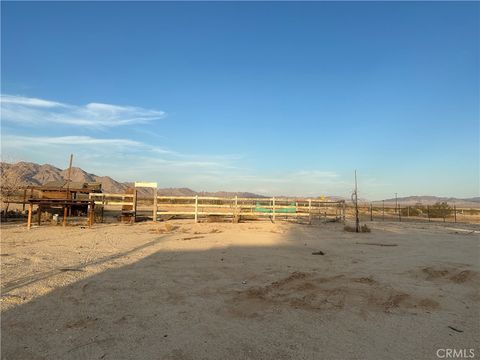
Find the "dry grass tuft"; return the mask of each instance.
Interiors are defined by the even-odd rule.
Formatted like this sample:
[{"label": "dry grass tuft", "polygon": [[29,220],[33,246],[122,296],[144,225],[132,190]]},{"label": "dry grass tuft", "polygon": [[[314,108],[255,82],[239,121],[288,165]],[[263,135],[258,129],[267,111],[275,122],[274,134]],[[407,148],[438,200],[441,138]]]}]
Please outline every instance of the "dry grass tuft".
[{"label": "dry grass tuft", "polygon": [[[360,227],[359,232],[366,233],[372,232],[371,231],[371,229],[365,224]],[[356,228],[352,226],[348,225],[345,225],[344,227],[344,231],[351,232],[356,232]]]},{"label": "dry grass tuft", "polygon": [[366,233],[372,232],[371,231],[371,229],[365,224],[361,226],[360,231]]},{"label": "dry grass tuft", "polygon": [[350,232],[354,232],[356,231],[355,227],[349,225],[345,225],[344,227],[344,231]]}]

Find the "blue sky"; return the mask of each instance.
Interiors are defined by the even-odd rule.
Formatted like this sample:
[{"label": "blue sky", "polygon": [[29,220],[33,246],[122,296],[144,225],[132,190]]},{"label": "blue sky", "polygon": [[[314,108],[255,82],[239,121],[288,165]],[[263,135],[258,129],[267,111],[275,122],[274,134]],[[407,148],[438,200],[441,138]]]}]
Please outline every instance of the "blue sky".
[{"label": "blue sky", "polygon": [[69,153],[75,153],[75,165],[94,173],[126,181],[142,180],[157,181],[160,187],[190,187],[195,190],[230,190],[293,195],[350,195],[355,167],[359,171],[360,197],[378,199],[410,195],[479,196],[479,3],[415,2],[303,2],[247,2],[169,3],[158,2],[50,3],[2,2],[1,29],[2,157],[7,160],[25,160],[67,167]]}]

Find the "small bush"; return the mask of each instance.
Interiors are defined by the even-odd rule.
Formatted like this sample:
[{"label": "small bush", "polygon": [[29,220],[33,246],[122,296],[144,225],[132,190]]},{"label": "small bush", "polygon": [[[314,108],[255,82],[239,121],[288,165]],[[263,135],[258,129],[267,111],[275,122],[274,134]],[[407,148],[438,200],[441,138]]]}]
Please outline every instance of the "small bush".
[{"label": "small bush", "polygon": [[344,231],[350,232],[354,232],[356,231],[355,227],[349,226],[350,225],[345,225],[344,227]]},{"label": "small bush", "polygon": [[437,202],[437,203],[431,206],[430,205],[429,211],[431,219],[432,218],[439,218],[448,217],[452,212],[453,211],[451,207],[445,202]]},{"label": "small bush", "polygon": [[423,213],[423,207],[415,206],[408,206],[410,207],[401,208],[400,213],[401,211],[401,215],[405,217],[408,216],[421,216]]},{"label": "small bush", "polygon": [[361,226],[360,231],[363,232],[367,233],[368,231],[368,233],[371,232],[371,229],[365,224]]},{"label": "small bush", "polygon": [[171,223],[165,223],[165,231],[169,232],[172,231],[174,227],[173,226]]},{"label": "small bush", "polygon": [[[365,224],[360,227],[359,232],[367,233],[371,232],[371,229]],[[356,232],[356,228],[354,226],[346,225],[344,227],[344,231],[351,232]]]}]

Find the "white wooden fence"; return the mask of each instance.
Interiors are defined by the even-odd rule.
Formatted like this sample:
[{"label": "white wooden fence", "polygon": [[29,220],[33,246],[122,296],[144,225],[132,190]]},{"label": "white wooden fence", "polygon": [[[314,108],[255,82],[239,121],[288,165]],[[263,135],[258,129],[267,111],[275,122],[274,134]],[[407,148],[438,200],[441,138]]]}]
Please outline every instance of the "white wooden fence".
[{"label": "white wooden fence", "polygon": [[269,217],[273,222],[277,219],[298,218],[306,218],[310,221],[316,217],[330,218],[332,217],[345,219],[345,201],[324,201],[317,199],[271,198],[207,197],[201,196],[157,196],[153,198],[139,198],[135,194],[124,194],[90,193],[89,198],[95,200],[95,205],[100,205],[104,207],[114,207],[131,208],[134,215],[138,214],[141,208],[150,208],[154,222],[159,218],[184,217],[193,218],[196,222],[200,219],[215,216],[229,217],[235,220],[242,218],[250,218]]}]

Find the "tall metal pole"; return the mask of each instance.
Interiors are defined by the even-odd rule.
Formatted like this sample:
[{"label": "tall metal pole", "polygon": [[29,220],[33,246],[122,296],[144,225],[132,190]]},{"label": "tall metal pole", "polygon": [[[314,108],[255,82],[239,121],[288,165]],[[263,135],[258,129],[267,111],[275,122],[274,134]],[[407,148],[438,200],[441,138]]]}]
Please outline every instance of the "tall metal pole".
[{"label": "tall metal pole", "polygon": [[67,177],[67,184],[66,191],[67,195],[66,198],[68,199],[70,198],[69,187],[71,179],[71,173],[73,158],[73,154],[71,154],[70,157],[68,172]]},{"label": "tall metal pole", "polygon": [[382,219],[384,222],[385,218],[385,202],[386,201],[382,200]]},{"label": "tall metal pole", "polygon": [[356,223],[356,231],[358,234],[359,230],[359,220],[358,201],[358,197],[357,178],[357,173],[355,169],[355,193],[354,191],[355,197],[355,205]]}]

